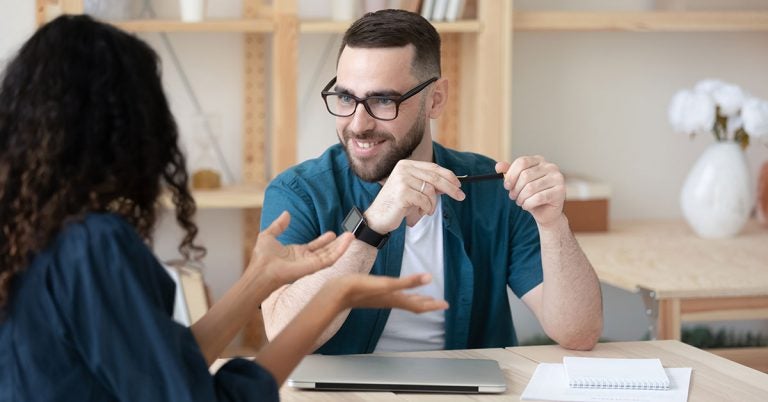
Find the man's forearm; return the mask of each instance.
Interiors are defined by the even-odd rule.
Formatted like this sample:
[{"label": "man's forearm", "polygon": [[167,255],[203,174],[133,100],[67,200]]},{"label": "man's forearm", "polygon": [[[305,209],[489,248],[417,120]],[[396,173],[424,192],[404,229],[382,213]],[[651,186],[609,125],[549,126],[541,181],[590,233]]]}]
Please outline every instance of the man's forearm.
[{"label": "man's forearm", "polygon": [[[355,239],[343,256],[333,266],[302,278],[291,284],[284,286],[273,293],[266,299],[262,306],[266,335],[271,341],[284,328],[319,291],[328,280],[336,277],[354,273],[369,273],[377,256],[376,248]],[[346,310],[336,316],[331,323],[317,340],[315,347],[321,346],[337,332],[347,317],[350,310]]]},{"label": "man's forearm", "polygon": [[230,343],[240,329],[248,322],[252,309],[265,299],[274,288],[273,284],[268,282],[259,272],[248,272],[242,276],[234,286],[215,304],[209,310],[205,315],[190,327],[193,334],[208,364],[212,364],[215,359],[219,357],[224,348]]},{"label": "man's forearm", "polygon": [[544,280],[542,291],[542,308],[540,320],[547,334],[563,346],[574,349],[591,349],[598,340],[601,333],[603,324],[601,291],[598,279],[590,263],[579,246],[568,225],[568,221],[563,214],[562,219],[545,228],[539,227]]},{"label": "man's forearm", "polygon": [[256,360],[273,375],[280,386],[305,355],[310,353],[317,347],[315,341],[319,333],[327,326],[329,322],[333,322],[335,313],[340,307],[342,296],[331,289],[325,289],[325,292],[320,292],[312,298],[313,305],[301,310],[296,318],[286,326],[284,331],[261,350]]}]

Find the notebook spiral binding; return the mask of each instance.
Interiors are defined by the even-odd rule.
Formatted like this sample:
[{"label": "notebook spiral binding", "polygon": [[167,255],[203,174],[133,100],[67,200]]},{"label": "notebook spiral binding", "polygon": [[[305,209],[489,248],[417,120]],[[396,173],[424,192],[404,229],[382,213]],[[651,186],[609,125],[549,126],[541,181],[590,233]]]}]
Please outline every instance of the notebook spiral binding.
[{"label": "notebook spiral binding", "polygon": [[669,381],[656,381],[648,379],[634,379],[610,378],[604,378],[584,377],[569,381],[569,386],[575,388],[590,388],[613,389],[640,390],[669,390],[670,386]]}]

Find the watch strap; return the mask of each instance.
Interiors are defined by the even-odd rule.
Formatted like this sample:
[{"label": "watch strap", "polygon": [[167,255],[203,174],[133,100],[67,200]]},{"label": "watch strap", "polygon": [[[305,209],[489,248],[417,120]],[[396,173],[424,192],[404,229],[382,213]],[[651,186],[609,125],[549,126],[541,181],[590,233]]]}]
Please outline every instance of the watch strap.
[{"label": "watch strap", "polygon": [[379,249],[381,249],[385,244],[389,237],[389,233],[385,234],[381,234],[368,227],[367,222],[362,212],[356,207],[354,205],[345,218],[342,224],[345,229],[353,233],[356,239],[360,240]]},{"label": "watch strap", "polygon": [[356,238],[379,249],[381,249],[385,244],[389,237],[389,233],[385,234],[381,234],[368,227],[366,222],[363,220],[355,234]]}]

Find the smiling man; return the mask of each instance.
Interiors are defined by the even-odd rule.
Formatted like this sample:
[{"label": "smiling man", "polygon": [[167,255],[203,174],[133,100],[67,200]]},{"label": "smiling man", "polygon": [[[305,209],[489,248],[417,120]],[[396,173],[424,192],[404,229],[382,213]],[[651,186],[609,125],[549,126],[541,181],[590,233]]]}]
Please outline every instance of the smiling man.
[{"label": "smiling man", "polygon": [[[335,354],[515,346],[517,341],[506,291],[508,287],[533,311],[547,334],[565,348],[592,349],[602,330],[602,304],[598,278],[573,237],[562,209],[566,193],[560,168],[538,156],[523,156],[510,163],[475,154],[446,149],[433,141],[429,121],[441,115],[447,99],[448,81],[440,76],[440,37],[432,25],[420,15],[399,10],[384,10],[364,15],[346,31],[338,56],[336,75],[321,92],[327,111],[335,117],[339,142],[316,159],[306,161],[280,174],[267,188],[262,215],[262,227],[287,209],[293,221],[279,239],[285,243],[305,243],[327,231],[354,231],[356,239],[334,266],[303,278],[274,292],[262,307],[268,338],[273,338],[330,278],[355,273],[396,276],[427,272],[434,280],[414,292],[448,300],[449,310],[418,315],[396,310],[359,309],[341,313],[317,343],[319,353]],[[495,173],[503,173],[503,179],[462,183],[457,176]]]}]

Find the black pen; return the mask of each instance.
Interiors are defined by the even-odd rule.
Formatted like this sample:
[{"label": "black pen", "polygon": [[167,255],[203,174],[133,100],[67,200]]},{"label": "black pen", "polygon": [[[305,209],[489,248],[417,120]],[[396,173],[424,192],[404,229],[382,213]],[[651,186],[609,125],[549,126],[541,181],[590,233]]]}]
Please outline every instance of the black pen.
[{"label": "black pen", "polygon": [[494,174],[489,174],[469,176],[470,175],[457,176],[457,177],[461,183],[466,183],[480,181],[499,179],[504,179],[504,173],[492,173]]}]

